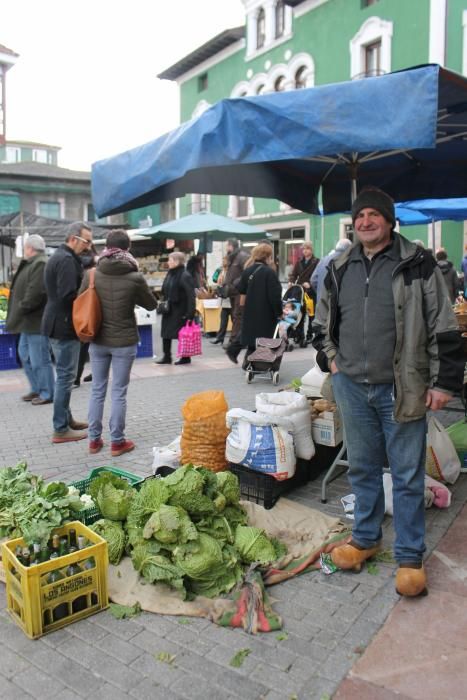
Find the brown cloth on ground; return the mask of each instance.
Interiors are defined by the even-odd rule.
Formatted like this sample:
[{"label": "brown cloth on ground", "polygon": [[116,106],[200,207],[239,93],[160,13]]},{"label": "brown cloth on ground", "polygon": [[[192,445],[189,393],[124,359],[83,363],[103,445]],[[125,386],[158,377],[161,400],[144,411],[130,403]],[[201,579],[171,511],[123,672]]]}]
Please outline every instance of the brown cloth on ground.
[{"label": "brown cloth on ground", "polygon": [[[265,510],[262,506],[249,502],[241,502],[247,511],[250,525],[262,528],[270,535],[278,538],[287,545],[288,551],[286,556],[272,568],[266,571],[266,583],[276,583],[281,579],[280,570],[288,568],[281,573],[284,580],[315,565],[323,548],[323,544],[334,535],[345,532],[345,527],[340,520],[287,499],[281,499],[272,510]],[[112,601],[124,605],[133,605],[138,601],[143,610],[161,614],[203,617],[222,624],[221,618],[236,610],[236,602],[231,598],[219,598],[211,599],[199,596],[192,601],[185,601],[181,599],[180,593],[163,584],[143,584],[129,557],[123,559],[119,566],[109,566],[109,595]],[[306,566],[301,565],[305,557],[307,562]],[[298,569],[292,568],[296,560]],[[260,631],[259,627],[247,631]]]}]

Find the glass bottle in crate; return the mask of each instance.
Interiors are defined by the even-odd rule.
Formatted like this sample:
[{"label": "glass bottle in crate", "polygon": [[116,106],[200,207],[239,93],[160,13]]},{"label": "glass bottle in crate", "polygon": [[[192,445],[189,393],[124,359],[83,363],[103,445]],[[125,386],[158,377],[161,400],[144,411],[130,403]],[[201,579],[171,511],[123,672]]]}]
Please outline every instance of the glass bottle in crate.
[{"label": "glass bottle in crate", "polygon": [[[68,603],[62,603],[53,608],[52,613],[52,621],[55,622],[69,615],[68,608]],[[47,578],[47,583],[52,584],[64,579],[65,577],[59,568],[50,572]],[[53,561],[58,560],[58,554],[54,551],[50,556],[50,560]],[[49,623],[44,622],[45,625]],[[46,616],[44,612],[44,618]]]}]

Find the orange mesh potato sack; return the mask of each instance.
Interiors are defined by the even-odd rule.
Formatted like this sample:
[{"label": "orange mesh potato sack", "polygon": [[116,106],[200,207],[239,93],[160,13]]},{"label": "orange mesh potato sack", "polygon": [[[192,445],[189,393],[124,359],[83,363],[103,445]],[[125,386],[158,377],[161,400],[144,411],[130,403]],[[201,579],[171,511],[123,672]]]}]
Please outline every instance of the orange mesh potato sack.
[{"label": "orange mesh potato sack", "polygon": [[224,393],[220,391],[205,391],[193,395],[187,399],[182,408],[182,415],[184,420],[181,440],[182,464],[192,463],[198,466],[202,466],[213,471],[220,471],[226,469],[227,465],[225,457],[225,445],[228,432],[226,425],[226,415],[228,408]]}]

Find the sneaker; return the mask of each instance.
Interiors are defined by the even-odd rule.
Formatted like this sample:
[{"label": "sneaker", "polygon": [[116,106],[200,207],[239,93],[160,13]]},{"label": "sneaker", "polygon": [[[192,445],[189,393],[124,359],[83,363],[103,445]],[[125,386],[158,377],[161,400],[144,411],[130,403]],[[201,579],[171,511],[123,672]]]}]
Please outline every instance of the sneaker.
[{"label": "sneaker", "polygon": [[49,398],[49,399],[39,397],[32,398],[31,403],[33,405],[44,405],[53,403],[53,399]]},{"label": "sneaker", "polygon": [[87,438],[87,432],[75,430],[69,428],[65,431],[54,431],[52,438],[52,443],[57,444],[78,441]]},{"label": "sneaker", "polygon": [[99,452],[100,452],[104,445],[102,438],[97,438],[89,441],[89,453],[91,454],[95,454]]},{"label": "sneaker", "polygon": [[26,402],[30,402],[35,398],[39,397],[39,394],[35,392],[31,392],[27,394],[22,396],[21,399]]},{"label": "sneaker", "polygon": [[135,449],[135,443],[129,440],[124,440],[120,442],[111,442],[111,456],[116,457],[131,451]]},{"label": "sneaker", "polygon": [[71,418],[69,422],[69,427],[73,430],[78,430],[78,431],[82,430],[86,430],[88,427],[88,422],[84,421],[78,421],[73,418]]}]

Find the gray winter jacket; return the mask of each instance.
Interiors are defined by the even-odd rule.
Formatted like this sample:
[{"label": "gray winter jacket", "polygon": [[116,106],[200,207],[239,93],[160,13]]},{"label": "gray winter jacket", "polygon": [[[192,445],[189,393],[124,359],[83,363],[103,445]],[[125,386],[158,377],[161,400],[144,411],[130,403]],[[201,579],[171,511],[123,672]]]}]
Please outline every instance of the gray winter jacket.
[{"label": "gray winter jacket", "polygon": [[[394,380],[395,402],[394,414],[397,421],[408,422],[423,417],[426,412],[425,400],[427,388],[435,388],[451,393],[460,391],[463,382],[464,360],[461,348],[461,339],[441,272],[432,256],[398,234],[392,234],[399,239],[401,262],[395,267],[392,277],[392,290],[394,305],[396,337],[392,365]],[[339,343],[339,296],[342,278],[345,273],[349,256],[354,246],[330,263],[324,283],[313,326],[315,332],[313,344],[317,351],[317,363],[323,371],[329,371],[330,364],[337,354]],[[371,331],[368,338],[371,343]]]}]

